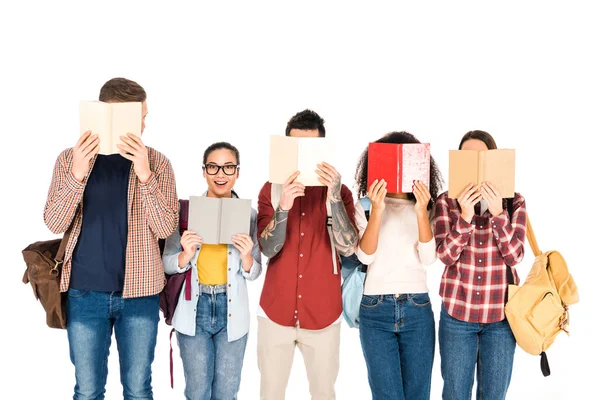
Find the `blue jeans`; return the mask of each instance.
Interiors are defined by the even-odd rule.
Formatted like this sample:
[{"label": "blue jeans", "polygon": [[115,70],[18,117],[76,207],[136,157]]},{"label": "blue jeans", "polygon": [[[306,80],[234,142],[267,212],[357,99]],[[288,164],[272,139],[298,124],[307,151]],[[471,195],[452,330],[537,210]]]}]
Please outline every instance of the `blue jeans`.
[{"label": "blue jeans", "polygon": [[177,332],[178,342],[184,370],[186,384],[185,391],[185,397],[189,400],[231,400],[236,399],[240,384],[242,367],[247,339],[247,335],[232,342],[228,342],[227,329],[227,295],[224,288],[218,293],[201,293],[197,301],[196,330],[195,336],[189,336]]},{"label": "blue jeans", "polygon": [[473,323],[461,321],[450,316],[442,304],[440,319],[439,338],[441,361],[441,371],[444,382],[443,391],[443,399],[462,400],[471,400],[475,369],[477,365],[477,399],[496,400],[501,400],[505,399],[511,378],[516,342],[507,320],[493,323]]},{"label": "blue jeans", "polygon": [[152,399],[151,370],[155,350],[159,317],[159,295],[136,298],[123,299],[120,292],[98,292],[83,290],[69,289],[67,303],[67,329],[71,360],[75,367],[76,381],[73,400],[104,399],[108,369],[107,365],[113,327],[117,344],[120,366],[120,374],[124,399]]},{"label": "blue jeans", "polygon": [[386,295],[373,296],[367,295],[362,296],[359,318],[360,338],[368,372],[368,377],[373,400],[417,400],[430,398],[431,379],[435,347],[435,322],[428,293],[418,294]]}]

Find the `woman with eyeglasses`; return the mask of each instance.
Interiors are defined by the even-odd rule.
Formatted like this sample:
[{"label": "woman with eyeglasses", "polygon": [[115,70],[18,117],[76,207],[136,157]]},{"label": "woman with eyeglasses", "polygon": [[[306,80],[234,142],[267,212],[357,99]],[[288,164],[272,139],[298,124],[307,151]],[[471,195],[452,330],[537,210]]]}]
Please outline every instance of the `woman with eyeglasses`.
[{"label": "woman with eyeglasses", "polygon": [[[250,225],[250,235],[238,234],[233,237],[233,245],[222,244],[216,245],[203,244],[202,238],[189,229],[180,235],[178,229],[167,239],[163,259],[166,274],[182,273],[192,268],[192,301],[186,300],[182,291],[171,323],[176,331],[186,380],[185,397],[192,400],[235,399],[240,385],[242,366],[249,327],[249,310],[246,280],[255,280],[261,273],[261,258],[256,235],[256,210],[252,209]],[[233,187],[239,175],[239,151],[229,143],[221,142],[207,147],[203,159],[203,174],[208,186],[205,196],[215,198],[226,198],[237,197]]]}]

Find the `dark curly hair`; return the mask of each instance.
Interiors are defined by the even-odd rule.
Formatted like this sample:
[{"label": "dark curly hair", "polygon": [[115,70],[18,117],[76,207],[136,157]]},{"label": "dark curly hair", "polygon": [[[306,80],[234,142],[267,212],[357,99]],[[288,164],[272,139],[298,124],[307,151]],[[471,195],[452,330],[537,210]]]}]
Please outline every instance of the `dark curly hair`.
[{"label": "dark curly hair", "polygon": [[[356,186],[358,190],[358,194],[359,198],[367,195],[368,191],[368,146],[363,152],[359,160],[355,174]],[[434,203],[442,189],[443,181],[440,171],[433,157],[430,157],[430,189],[431,199],[428,205],[428,209],[431,209]],[[415,136],[405,131],[399,132],[391,132],[376,141],[378,143],[392,143],[396,144],[415,143],[421,143]],[[412,193],[408,193],[408,198],[413,201],[417,201],[415,197]]]}]

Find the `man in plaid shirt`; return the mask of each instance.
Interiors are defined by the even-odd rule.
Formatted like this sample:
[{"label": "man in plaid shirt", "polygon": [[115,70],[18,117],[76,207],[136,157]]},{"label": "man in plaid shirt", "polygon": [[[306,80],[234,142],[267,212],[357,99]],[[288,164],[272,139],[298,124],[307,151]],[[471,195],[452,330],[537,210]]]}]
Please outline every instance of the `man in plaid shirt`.
[{"label": "man in plaid shirt", "polygon": [[[517,192],[512,200],[502,198],[492,182],[485,182],[480,188],[471,183],[456,200],[449,198],[447,192],[440,195],[436,203],[434,226],[438,257],[446,266],[441,280],[440,291],[442,306],[440,318],[439,335],[442,375],[444,381],[443,398],[455,400],[471,399],[475,369],[477,365],[477,399],[504,399],[510,382],[516,342],[504,314],[505,296],[511,275],[517,285],[519,280],[514,267],[523,259],[526,230],[526,214],[525,199]],[[485,131],[471,131],[464,136],[459,147],[463,150],[486,150],[497,148],[494,139]],[[512,211],[508,210],[508,202],[512,203]]]},{"label": "man in plaid shirt", "polygon": [[[80,137],[75,146],[62,152],[57,159],[44,212],[44,222],[53,233],[71,232],[66,251],[61,278],[61,292],[67,292],[67,329],[71,359],[75,367],[76,381],[74,399],[103,399],[108,371],[107,362],[113,327],[118,347],[124,399],[152,399],[151,366],[154,356],[159,318],[159,293],[163,288],[165,280],[157,239],[167,237],[178,227],[178,201],[173,170],[169,161],[164,155],[144,145],[140,137],[130,134],[122,136],[118,154],[104,155],[99,154],[100,137],[88,131]],[[142,102],[141,131],[145,128],[144,120],[147,113],[146,93],[138,83],[123,78],[114,78],[105,83],[100,92],[99,100],[105,102]]]}]

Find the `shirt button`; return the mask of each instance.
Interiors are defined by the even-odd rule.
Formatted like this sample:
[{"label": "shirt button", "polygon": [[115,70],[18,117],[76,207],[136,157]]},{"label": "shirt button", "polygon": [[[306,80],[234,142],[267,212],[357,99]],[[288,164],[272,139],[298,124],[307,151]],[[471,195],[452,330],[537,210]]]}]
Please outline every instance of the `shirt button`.
[{"label": "shirt button", "polygon": [[297,316],[294,316],[295,319],[297,319]]},{"label": "shirt button", "polygon": [[305,216],[305,213],[303,211],[302,216]]},{"label": "shirt button", "polygon": [[483,242],[479,242],[480,245],[483,245]]},{"label": "shirt button", "polygon": [[228,271],[231,271],[231,268],[228,268]]},{"label": "shirt button", "polygon": [[231,253],[233,252],[228,252],[229,255],[233,254]]},{"label": "shirt button", "polygon": [[295,310],[296,315],[298,312],[298,310]]},{"label": "shirt button", "polygon": [[229,314],[229,317],[233,316],[231,315],[233,314]]},{"label": "shirt button", "polygon": [[302,278],[302,275],[300,273],[299,278]]},{"label": "shirt button", "polygon": [[477,295],[480,295],[480,292],[476,292]]},{"label": "shirt button", "polygon": [[479,228],[483,229],[482,228],[484,227],[480,225]]},{"label": "shirt button", "polygon": [[228,287],[231,287],[231,284],[228,284]]},{"label": "shirt button", "polygon": [[304,233],[302,231],[301,236],[304,236]]},{"label": "shirt button", "polygon": [[302,298],[302,295],[298,295],[298,298]]},{"label": "shirt button", "polygon": [[230,302],[233,300],[229,299],[229,303]]},{"label": "shirt button", "polygon": [[478,276],[478,279],[481,279],[481,276]]},{"label": "shirt button", "polygon": [[300,257],[303,257],[303,254],[300,254]]},{"label": "shirt button", "polygon": [[481,259],[477,261],[480,263],[483,261]]}]

